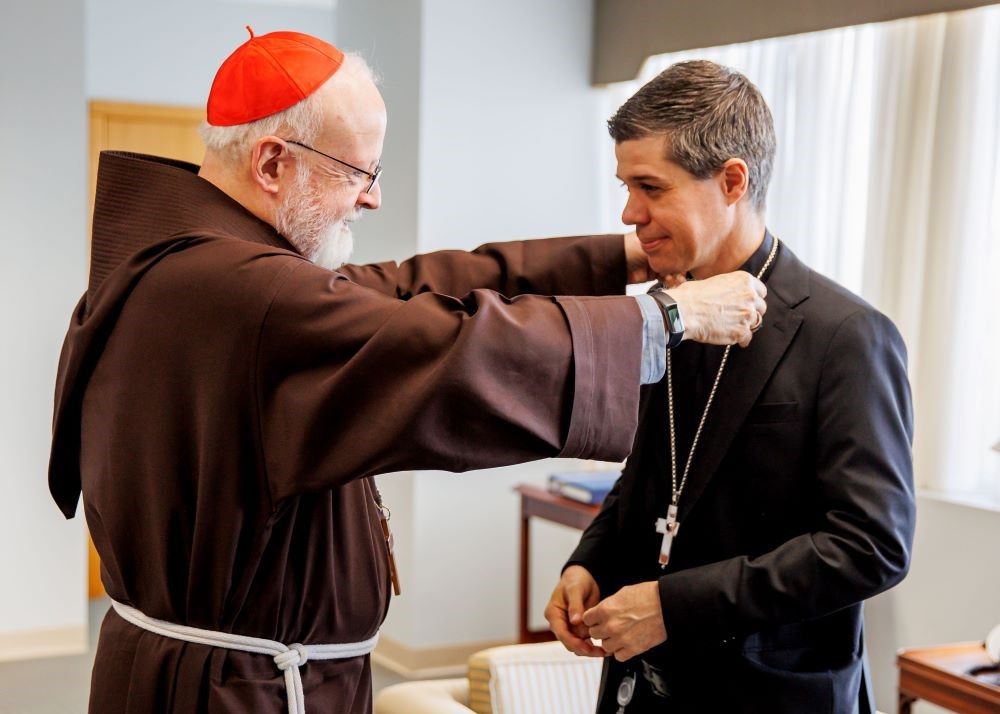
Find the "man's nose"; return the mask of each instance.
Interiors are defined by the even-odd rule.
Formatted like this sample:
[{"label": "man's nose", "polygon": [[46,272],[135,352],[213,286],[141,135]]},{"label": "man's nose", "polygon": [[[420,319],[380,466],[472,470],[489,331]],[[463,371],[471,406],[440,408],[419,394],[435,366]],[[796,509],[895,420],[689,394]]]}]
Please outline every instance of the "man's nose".
[{"label": "man's nose", "polygon": [[377,180],[371,190],[361,192],[356,203],[356,207],[370,210],[374,210],[379,208],[381,204],[381,188],[380,184]]},{"label": "man's nose", "polygon": [[622,222],[626,225],[643,225],[648,223],[648,214],[642,202],[634,198],[630,195],[626,202],[625,206],[622,213]]}]

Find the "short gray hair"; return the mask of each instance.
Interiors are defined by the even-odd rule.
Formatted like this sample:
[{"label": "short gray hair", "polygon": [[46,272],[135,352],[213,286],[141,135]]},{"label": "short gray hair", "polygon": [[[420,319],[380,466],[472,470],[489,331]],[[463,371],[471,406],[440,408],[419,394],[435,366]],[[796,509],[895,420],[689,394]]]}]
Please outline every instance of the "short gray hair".
[{"label": "short gray hair", "polygon": [[747,163],[749,171],[749,197],[754,210],[763,211],[773,165],[776,146],[772,115],[758,88],[739,72],[706,60],[679,62],[663,71],[626,101],[608,121],[608,129],[616,143],[661,134],[666,135],[669,143],[668,158],[699,179],[704,179],[716,174],[729,158],[740,158]]},{"label": "short gray hair", "polygon": [[[227,163],[234,166],[249,156],[255,142],[262,137],[271,135],[294,139],[310,145],[316,141],[323,121],[323,98],[330,88],[334,75],[312,94],[285,110],[248,123],[229,126],[213,126],[204,121],[199,128],[199,133],[207,149],[219,155]],[[338,72],[356,73],[376,84],[376,78],[370,67],[360,55],[346,52],[343,64]]]}]

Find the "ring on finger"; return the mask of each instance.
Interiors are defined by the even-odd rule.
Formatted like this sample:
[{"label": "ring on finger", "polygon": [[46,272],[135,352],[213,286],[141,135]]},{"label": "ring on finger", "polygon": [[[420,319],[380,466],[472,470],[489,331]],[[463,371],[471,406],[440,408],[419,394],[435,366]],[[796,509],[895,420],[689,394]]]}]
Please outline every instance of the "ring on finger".
[{"label": "ring on finger", "polygon": [[750,328],[751,332],[755,332],[761,328],[763,320],[761,313],[757,312],[756,315],[756,320],[754,324]]}]

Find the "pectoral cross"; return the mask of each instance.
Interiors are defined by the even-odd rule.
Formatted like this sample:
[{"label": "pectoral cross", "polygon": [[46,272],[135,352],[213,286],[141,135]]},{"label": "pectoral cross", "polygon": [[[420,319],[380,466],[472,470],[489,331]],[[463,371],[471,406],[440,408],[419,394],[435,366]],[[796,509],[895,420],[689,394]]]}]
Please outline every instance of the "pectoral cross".
[{"label": "pectoral cross", "polygon": [[661,568],[665,568],[668,564],[673,541],[679,529],[680,524],[677,519],[678,509],[677,504],[673,503],[669,506],[667,517],[658,519],[655,524],[656,532],[663,535],[659,557],[659,563]]}]

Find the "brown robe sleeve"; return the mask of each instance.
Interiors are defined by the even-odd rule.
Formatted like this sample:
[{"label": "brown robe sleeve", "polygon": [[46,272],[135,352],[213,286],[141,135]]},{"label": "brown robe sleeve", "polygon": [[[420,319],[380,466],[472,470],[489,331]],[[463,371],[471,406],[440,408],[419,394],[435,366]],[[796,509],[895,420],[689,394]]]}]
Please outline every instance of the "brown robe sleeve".
[{"label": "brown robe sleeve", "polygon": [[494,467],[554,456],[621,460],[628,454],[637,422],[642,328],[640,309],[630,297],[557,298],[527,295],[511,299],[492,291],[476,290],[460,299],[426,291],[401,301],[302,261],[289,269],[270,306],[260,332],[256,364],[261,447],[273,502],[296,493],[323,490],[362,476],[409,469],[465,470]]},{"label": "brown robe sleeve", "polygon": [[626,278],[623,237],[620,233],[607,235],[570,237],[485,244],[473,251],[444,250],[417,256],[399,264],[388,262],[361,266],[347,265],[339,271],[354,282],[404,300],[423,292],[436,292],[449,295],[464,295],[476,289],[493,290],[509,297],[527,294],[550,295],[620,295],[624,293]]}]

